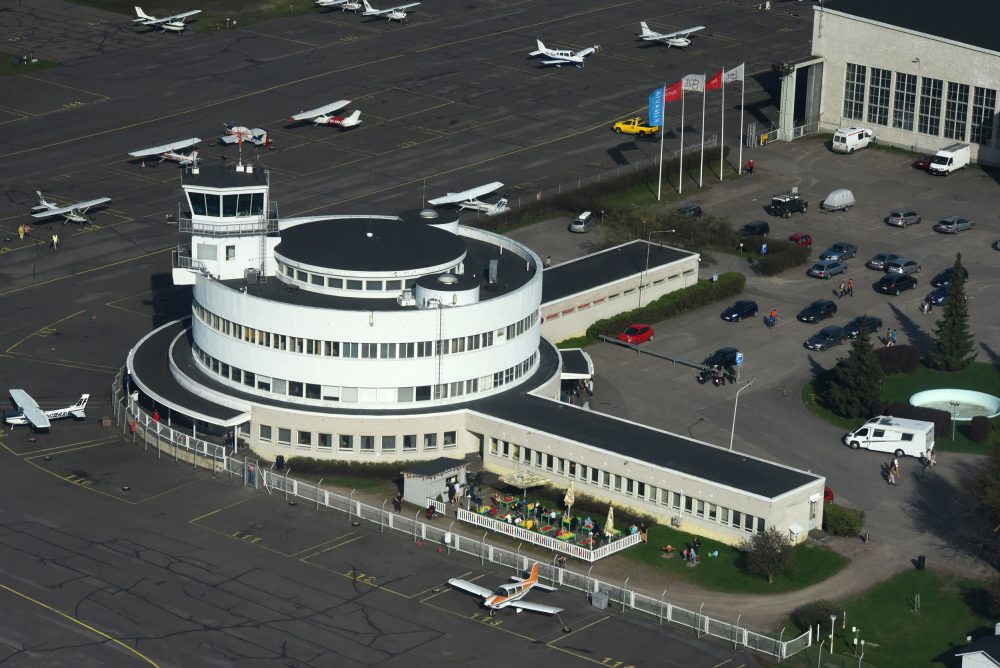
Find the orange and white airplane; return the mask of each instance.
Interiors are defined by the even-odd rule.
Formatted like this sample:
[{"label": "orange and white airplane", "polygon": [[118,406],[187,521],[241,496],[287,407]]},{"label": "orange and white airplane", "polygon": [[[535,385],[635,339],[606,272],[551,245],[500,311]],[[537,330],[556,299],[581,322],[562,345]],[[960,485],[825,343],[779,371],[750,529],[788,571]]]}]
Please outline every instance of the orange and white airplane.
[{"label": "orange and white airplane", "polygon": [[538,580],[539,565],[537,561],[532,568],[528,578],[511,577],[512,583],[500,585],[497,589],[492,591],[471,582],[459,579],[452,579],[447,583],[454,587],[483,598],[483,606],[488,609],[491,616],[498,610],[508,607],[514,607],[519,615],[524,610],[552,615],[562,612],[562,608],[527,602],[523,599],[531,589],[536,588],[547,591],[555,591],[555,588],[540,584]]}]

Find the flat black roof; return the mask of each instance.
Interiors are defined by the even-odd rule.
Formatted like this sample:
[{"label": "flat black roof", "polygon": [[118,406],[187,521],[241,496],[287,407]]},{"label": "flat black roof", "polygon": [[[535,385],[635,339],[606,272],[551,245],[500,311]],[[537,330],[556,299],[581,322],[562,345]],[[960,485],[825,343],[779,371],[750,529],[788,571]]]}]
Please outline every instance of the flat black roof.
[{"label": "flat black roof", "polygon": [[423,462],[415,463],[400,471],[401,473],[426,477],[432,477],[448,471],[466,466],[467,462],[463,459],[441,457],[433,460]]},{"label": "flat black roof", "polygon": [[182,185],[189,185],[216,188],[229,188],[255,186],[263,186],[268,184],[266,172],[260,169],[254,169],[253,173],[241,172],[236,172],[235,165],[231,166],[212,165],[200,167],[198,174],[194,174],[189,168],[182,171]]},{"label": "flat black roof", "polygon": [[592,288],[639,274],[646,269],[647,255],[647,245],[649,250],[648,261],[650,267],[662,266],[697,254],[682,250],[638,240],[627,244],[590,255],[546,269],[544,274],[542,304],[546,304]]},{"label": "flat black roof", "polygon": [[578,375],[588,375],[592,373],[587,357],[581,349],[559,350],[562,361],[563,372]]},{"label": "flat black roof", "polygon": [[996,28],[1000,22],[1000,3],[996,0],[956,0],[943,4],[938,0],[826,0],[826,8],[843,13],[958,42],[1000,52],[1000,31]]}]

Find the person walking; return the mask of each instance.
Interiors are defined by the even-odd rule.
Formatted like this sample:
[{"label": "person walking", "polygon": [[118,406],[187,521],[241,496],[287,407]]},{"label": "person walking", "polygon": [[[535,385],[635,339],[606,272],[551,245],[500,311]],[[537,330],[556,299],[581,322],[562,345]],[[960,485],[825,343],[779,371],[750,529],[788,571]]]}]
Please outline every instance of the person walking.
[{"label": "person walking", "polygon": [[900,474],[900,467],[898,459],[899,458],[893,457],[892,464],[892,469],[896,477],[899,478]]},{"label": "person walking", "polygon": [[897,342],[897,330],[893,327],[890,338],[891,343],[891,347],[895,346]]},{"label": "person walking", "polygon": [[896,476],[894,470],[890,467],[887,478],[888,484],[895,486],[897,485],[896,480]]},{"label": "person walking", "polygon": [[59,238],[58,234],[53,233],[50,238],[50,249],[54,250],[58,249]]},{"label": "person walking", "polygon": [[846,293],[846,285],[844,281],[841,281],[839,285],[837,293],[838,299],[842,298]]},{"label": "person walking", "polygon": [[25,226],[26,225],[22,224],[18,226],[18,231],[19,241],[23,241],[25,237]]},{"label": "person walking", "polygon": [[552,266],[552,262],[551,255],[547,255],[544,262],[544,267],[548,268]]},{"label": "person walking", "polygon": [[854,287],[852,278],[847,279],[847,292],[848,296],[853,297],[853,291]]}]

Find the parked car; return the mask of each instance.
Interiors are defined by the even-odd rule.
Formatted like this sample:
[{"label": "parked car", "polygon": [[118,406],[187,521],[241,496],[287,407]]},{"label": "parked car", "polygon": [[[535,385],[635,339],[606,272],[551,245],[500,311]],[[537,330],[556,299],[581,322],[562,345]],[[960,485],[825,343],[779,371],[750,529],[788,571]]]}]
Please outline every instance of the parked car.
[{"label": "parked car", "polygon": [[[954,267],[950,267],[938,273],[931,281],[931,285],[935,287],[943,287],[950,286],[950,284],[954,274]],[[962,267],[962,275],[964,279],[968,280],[969,276],[968,270],[964,267]]]},{"label": "parked car", "polygon": [[724,347],[717,350],[703,360],[702,364],[705,366],[722,368],[735,367],[737,356],[739,352],[736,348],[730,347]]},{"label": "parked car", "polygon": [[738,232],[741,237],[755,236],[765,236],[770,232],[769,225],[766,221],[760,221],[759,220],[743,225]]},{"label": "parked car", "polygon": [[704,214],[700,205],[688,203],[683,205],[677,209],[677,213],[684,216],[700,218]]},{"label": "parked car", "polygon": [[865,315],[867,316],[859,316],[850,321],[844,328],[848,338],[852,339],[857,338],[860,334],[863,322],[865,328],[868,333],[875,333],[880,332],[884,322],[878,317]]},{"label": "parked car", "polygon": [[950,296],[950,287],[947,286],[936,289],[930,292],[924,300],[936,306],[940,306],[944,304]]},{"label": "parked car", "polygon": [[1000,250],[1000,240],[996,240],[992,245],[992,248],[996,250]]},{"label": "parked car", "polygon": [[829,212],[830,211],[846,211],[856,204],[856,200],[852,192],[846,189],[838,189],[831,192],[820,204],[821,211]]},{"label": "parked car", "polygon": [[897,296],[903,291],[917,287],[917,280],[913,275],[907,274],[891,273],[893,274],[887,274],[879,280],[875,286],[875,290],[888,294],[893,294]]},{"label": "parked car", "polygon": [[652,327],[647,324],[637,323],[628,327],[618,335],[617,339],[626,343],[633,344],[640,344],[654,339],[654,331]]},{"label": "parked car", "polygon": [[866,266],[872,269],[881,270],[885,270],[886,265],[900,258],[900,256],[892,253],[878,253],[866,262]]},{"label": "parked car", "polygon": [[792,192],[782,195],[774,196],[769,204],[765,209],[768,214],[788,218],[795,212],[806,213],[808,210],[808,202],[804,201],[797,192]]},{"label": "parked car", "polygon": [[569,228],[571,232],[583,233],[588,232],[593,216],[591,211],[584,211],[579,215],[570,223]]},{"label": "parked car", "polygon": [[830,300],[823,299],[814,301],[797,314],[797,319],[802,322],[813,323],[832,317],[837,313],[837,305]]},{"label": "parked car", "polygon": [[738,300],[729,306],[721,315],[722,319],[732,322],[738,322],[745,318],[756,317],[758,313],[758,306],[756,302],[752,300]]},{"label": "parked car", "polygon": [[800,232],[797,232],[789,236],[788,240],[791,242],[803,247],[811,247],[813,242],[811,235]]},{"label": "parked car", "polygon": [[823,351],[833,346],[842,344],[847,336],[843,327],[832,325],[823,328],[811,337],[804,343],[805,347],[811,350]]},{"label": "parked car", "polygon": [[926,171],[929,167],[930,164],[934,156],[926,155],[915,160],[913,164],[913,168]]},{"label": "parked car", "polygon": [[918,273],[921,271],[921,265],[916,261],[903,258],[899,258],[887,264],[885,269],[887,273],[901,273],[905,274]]},{"label": "parked car", "polygon": [[829,279],[834,275],[846,272],[848,267],[845,263],[834,260],[822,260],[817,262],[807,271],[807,275],[819,278]]},{"label": "parked car", "polygon": [[843,261],[855,257],[857,253],[857,246],[844,242],[836,242],[820,255],[820,260],[832,260]]},{"label": "parked car", "polygon": [[897,208],[892,210],[884,220],[886,224],[905,228],[913,224],[917,224],[921,222],[921,216],[916,212],[911,209],[903,208]]},{"label": "parked car", "polygon": [[933,227],[934,230],[942,233],[955,234],[961,231],[972,230],[974,223],[968,219],[957,216],[950,216],[943,219]]}]

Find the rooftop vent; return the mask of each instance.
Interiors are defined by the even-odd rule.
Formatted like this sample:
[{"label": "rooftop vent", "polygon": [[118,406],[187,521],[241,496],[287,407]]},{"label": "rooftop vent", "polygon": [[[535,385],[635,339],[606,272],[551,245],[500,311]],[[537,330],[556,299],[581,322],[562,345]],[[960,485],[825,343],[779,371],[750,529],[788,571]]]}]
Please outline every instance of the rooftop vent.
[{"label": "rooftop vent", "polygon": [[412,290],[407,289],[402,292],[396,299],[397,303],[401,306],[416,306],[416,300],[414,297]]},{"label": "rooftop vent", "polygon": [[437,277],[438,282],[444,285],[454,285],[458,283],[458,278],[451,274],[444,274]]},{"label": "rooftop vent", "polygon": [[421,218],[429,220],[437,219],[439,216],[438,212],[434,209],[430,208],[426,208],[421,210],[419,214]]}]

